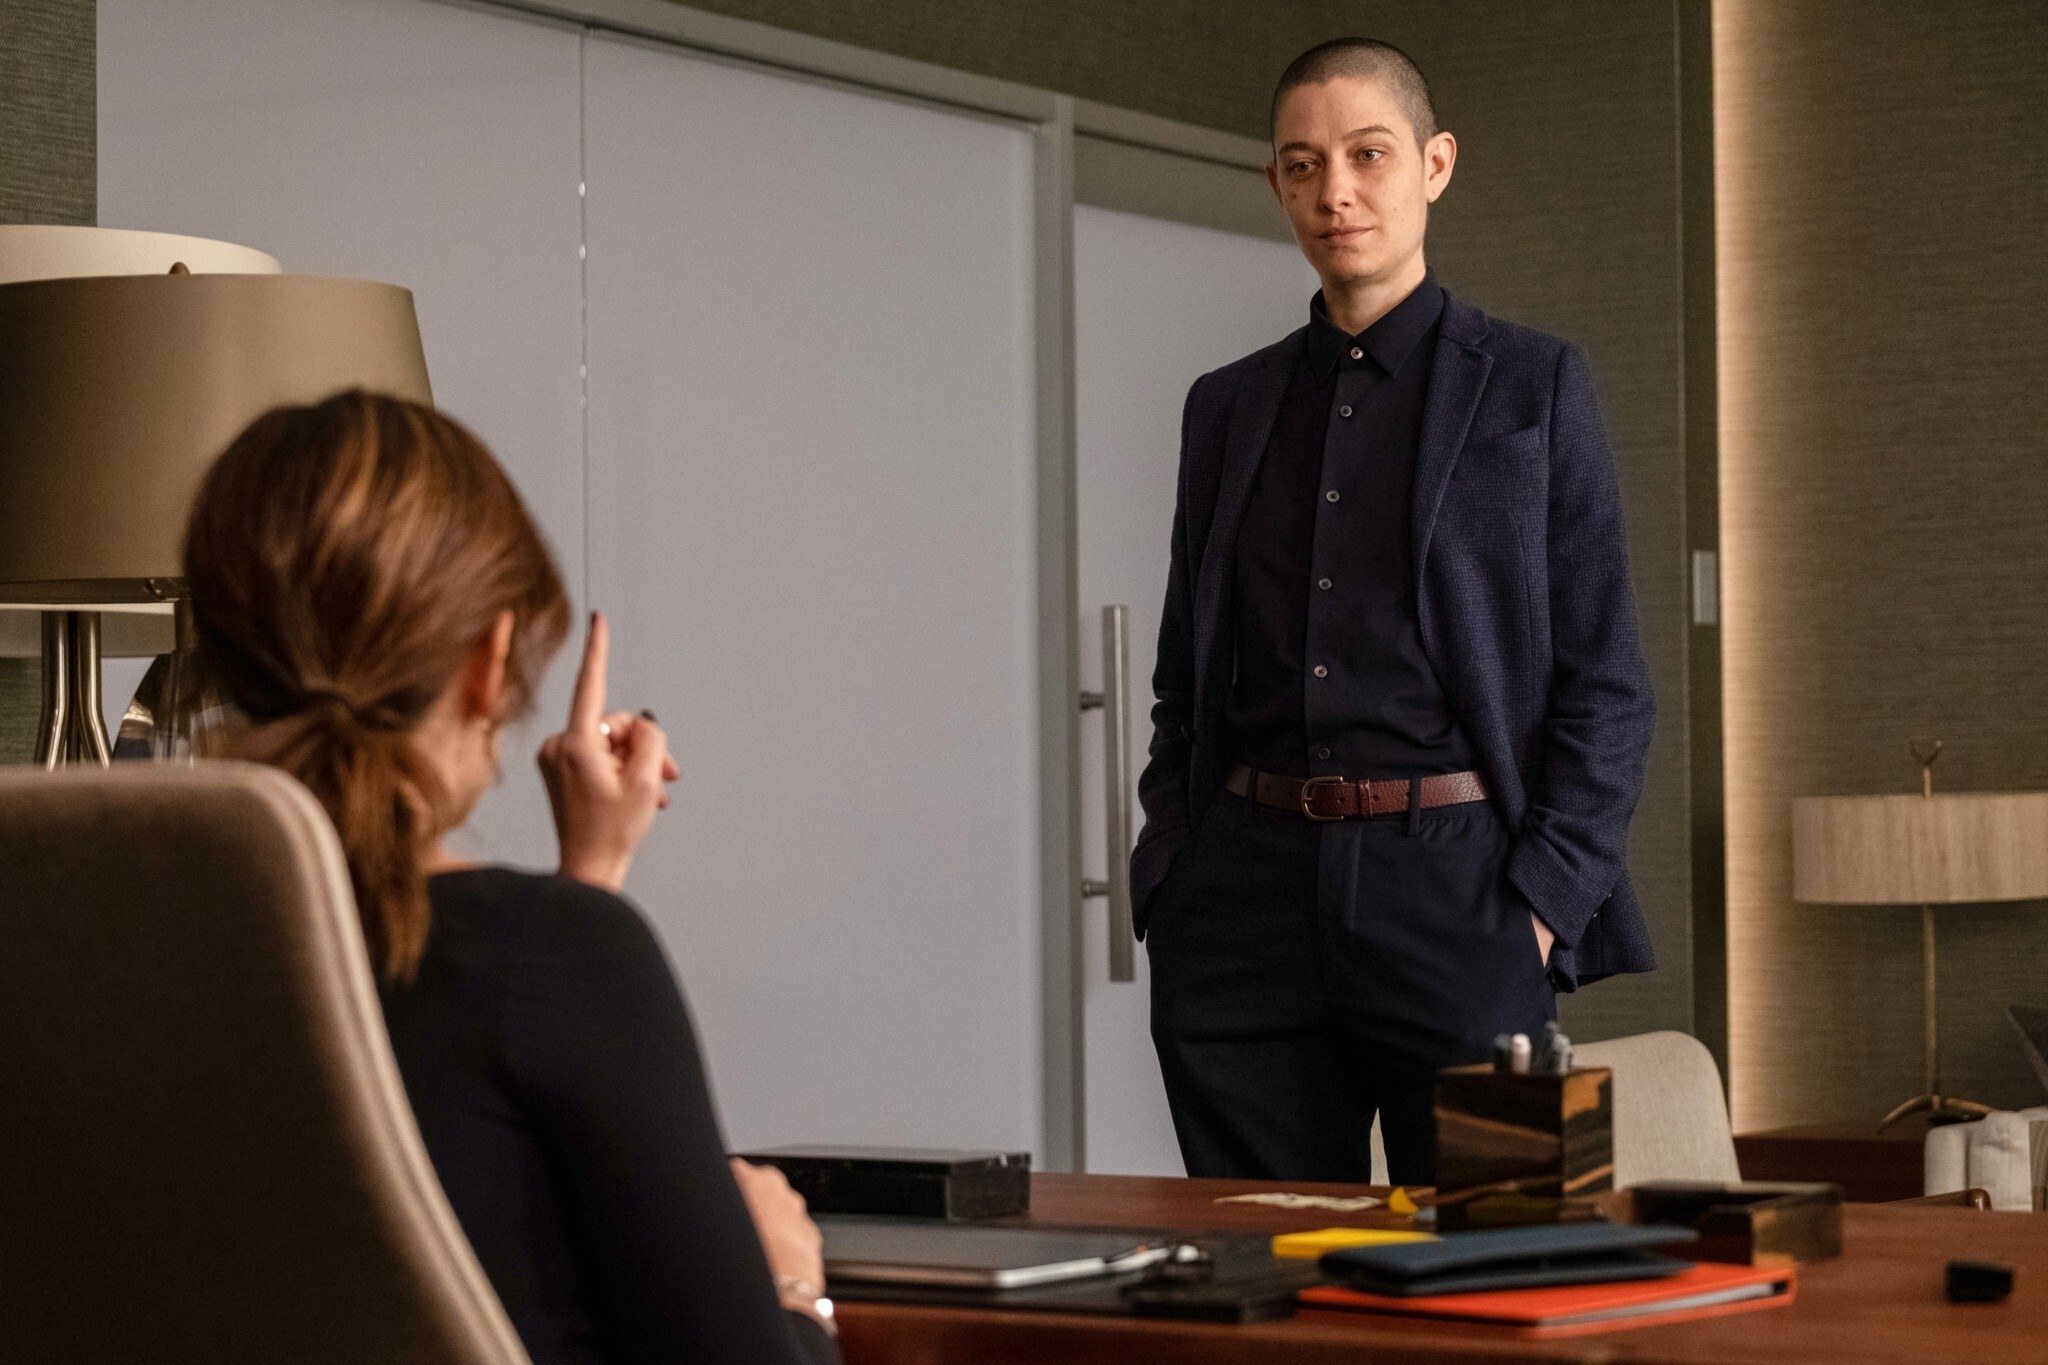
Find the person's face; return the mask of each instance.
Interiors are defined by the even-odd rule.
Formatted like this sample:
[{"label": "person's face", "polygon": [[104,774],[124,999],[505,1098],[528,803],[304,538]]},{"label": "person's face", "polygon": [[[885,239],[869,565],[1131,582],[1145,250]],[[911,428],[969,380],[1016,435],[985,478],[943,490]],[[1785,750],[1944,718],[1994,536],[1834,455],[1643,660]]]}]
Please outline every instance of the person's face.
[{"label": "person's face", "polygon": [[1455,157],[1455,139],[1439,132],[1425,147],[1417,147],[1412,125],[1382,81],[1340,76],[1328,82],[1295,87],[1282,100],[1275,120],[1275,160],[1266,173],[1287,214],[1302,251],[1328,287],[1358,286],[1398,278],[1420,258],[1429,208],[1448,182]]}]

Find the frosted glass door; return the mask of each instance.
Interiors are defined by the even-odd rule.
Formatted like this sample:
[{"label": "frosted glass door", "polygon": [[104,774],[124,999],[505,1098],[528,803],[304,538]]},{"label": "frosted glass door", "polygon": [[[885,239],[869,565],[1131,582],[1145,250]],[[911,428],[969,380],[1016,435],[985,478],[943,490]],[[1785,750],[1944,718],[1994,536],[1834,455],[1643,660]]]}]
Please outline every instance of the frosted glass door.
[{"label": "frosted glass door", "polygon": [[[1082,205],[1074,210],[1077,421],[1078,566],[1081,613],[1081,677],[1100,679],[1100,607],[1109,602],[1129,605],[1133,795],[1150,740],[1151,681],[1168,566],[1182,406],[1188,387],[1202,374],[1283,337],[1305,322],[1316,277],[1289,244]],[[1183,1172],[1150,1039],[1147,960],[1141,948],[1134,983],[1109,982],[1104,901],[1094,898],[1084,911],[1087,1165],[1092,1172],[1177,1175]],[[1082,745],[1082,829],[1089,832],[1087,876],[1101,877],[1102,775],[1099,718],[1087,722]]]},{"label": "frosted glass door", "polygon": [[677,801],[636,866],[630,891],[655,920],[691,995],[733,1142],[849,1141],[1038,1148],[1040,1128],[1031,135],[1012,126],[650,46],[593,37],[586,46],[590,599],[615,620],[615,696],[656,710],[673,735],[684,773]]},{"label": "frosted glass door", "polygon": [[[582,598],[583,510],[579,248],[579,34],[574,28],[420,0],[101,0],[98,5],[99,223],[225,239],[270,251],[293,273],[361,276],[412,289],[437,405],[472,427],[503,460],[552,543],[573,595]],[[555,848],[545,798],[531,763],[531,730],[508,733],[504,759],[513,779],[484,799],[464,852],[489,860],[552,866]],[[541,723],[559,726],[571,669],[557,666],[540,694]]]}]

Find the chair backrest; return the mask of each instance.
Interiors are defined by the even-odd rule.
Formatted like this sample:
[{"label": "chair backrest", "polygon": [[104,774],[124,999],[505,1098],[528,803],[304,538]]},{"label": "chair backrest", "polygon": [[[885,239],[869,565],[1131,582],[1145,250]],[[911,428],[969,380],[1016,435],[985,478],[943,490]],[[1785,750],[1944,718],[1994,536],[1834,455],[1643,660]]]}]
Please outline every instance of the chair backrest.
[{"label": "chair backrest", "polygon": [[1924,1192],[1931,1196],[1969,1188],[1983,1191],[1992,1209],[2008,1211],[2033,1210],[2033,1170],[2031,1154],[2031,1126],[2037,1122],[2048,1122],[2048,1106],[2012,1111],[1996,1111],[1969,1122],[1936,1125],[1928,1128],[1923,1141]]},{"label": "chair backrest", "polygon": [[420,1138],[389,1046],[339,843],[322,809],[302,787],[274,769],[227,763],[75,773],[0,769],[0,1360],[176,1360],[518,1365],[528,1359],[442,1192]]},{"label": "chair backrest", "polygon": [[1616,1189],[1654,1180],[1734,1182],[1741,1178],[1718,1067],[1706,1047],[1690,1035],[1673,1031],[1659,1031],[1577,1046],[1574,1057],[1578,1065],[1610,1067],[1613,1071],[1613,1137]]}]

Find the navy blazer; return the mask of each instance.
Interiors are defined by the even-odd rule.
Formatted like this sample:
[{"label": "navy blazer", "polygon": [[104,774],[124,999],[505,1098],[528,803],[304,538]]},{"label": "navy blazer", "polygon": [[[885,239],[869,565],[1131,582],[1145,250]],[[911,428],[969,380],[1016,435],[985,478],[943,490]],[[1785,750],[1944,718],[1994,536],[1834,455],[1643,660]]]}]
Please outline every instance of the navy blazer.
[{"label": "navy blazer", "polygon": [[[1424,414],[1414,484],[1412,541],[1423,647],[1475,751],[1492,799],[1514,835],[1505,876],[1557,935],[1552,974],[1568,986],[1655,966],[1647,929],[1625,867],[1626,833],[1641,787],[1655,712],[1627,567],[1619,492],[1587,362],[1577,347],[1446,298]],[[1131,892],[1141,914],[1203,814],[1236,756],[1226,752],[1222,715],[1234,674],[1233,586],[1237,532],[1290,375],[1305,345],[1306,329],[1195,381],[1186,400],[1170,573],[1158,645],[1151,754],[1138,786],[1146,821],[1131,858]]]}]

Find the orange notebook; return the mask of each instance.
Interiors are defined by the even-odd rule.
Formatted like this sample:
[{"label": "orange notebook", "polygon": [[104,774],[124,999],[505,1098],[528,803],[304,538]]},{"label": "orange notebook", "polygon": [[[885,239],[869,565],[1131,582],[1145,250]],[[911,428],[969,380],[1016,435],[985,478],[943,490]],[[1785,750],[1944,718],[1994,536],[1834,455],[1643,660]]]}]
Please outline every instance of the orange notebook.
[{"label": "orange notebook", "polygon": [[1498,1326],[1513,1335],[1545,1338],[1589,1334],[1743,1312],[1789,1304],[1795,1296],[1795,1277],[1791,1268],[1698,1263],[1672,1278],[1417,1297],[1389,1297],[1333,1286],[1318,1286],[1298,1293],[1302,1306],[1341,1309],[1435,1321],[1458,1321]]}]

